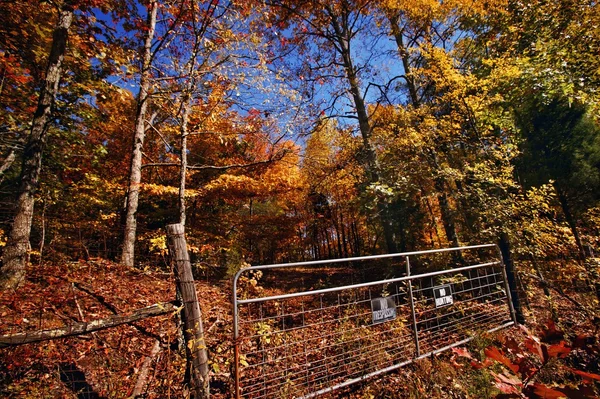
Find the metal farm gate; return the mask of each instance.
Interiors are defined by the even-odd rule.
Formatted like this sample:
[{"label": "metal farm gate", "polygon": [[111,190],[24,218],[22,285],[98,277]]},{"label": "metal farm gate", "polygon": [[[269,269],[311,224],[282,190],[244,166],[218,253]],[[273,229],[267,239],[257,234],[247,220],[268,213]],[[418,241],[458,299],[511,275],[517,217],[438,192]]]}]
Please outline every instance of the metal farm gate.
[{"label": "metal farm gate", "polygon": [[[235,398],[310,398],[398,368],[416,360],[468,342],[477,334],[494,331],[514,324],[515,317],[502,258],[496,244],[365,257],[251,267],[239,271],[234,279]],[[364,281],[336,279],[336,270],[367,270]],[[260,286],[267,281],[262,274],[273,272],[272,288]],[[385,265],[375,271],[369,275],[368,271],[372,264]]]}]

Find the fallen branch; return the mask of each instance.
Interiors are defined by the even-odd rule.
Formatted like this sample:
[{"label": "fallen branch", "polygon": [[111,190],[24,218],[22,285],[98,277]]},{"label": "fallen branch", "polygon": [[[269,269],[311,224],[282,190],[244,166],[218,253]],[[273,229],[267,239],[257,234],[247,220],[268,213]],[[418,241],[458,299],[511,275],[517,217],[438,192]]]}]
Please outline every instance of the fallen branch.
[{"label": "fallen branch", "polygon": [[63,327],[54,329],[33,331],[24,333],[0,336],[0,348],[25,344],[80,335],[121,325],[130,323],[150,317],[158,316],[172,312],[176,310],[174,303],[160,303],[139,309],[128,315],[116,315],[101,319],[88,322],[76,323]]},{"label": "fallen branch", "polygon": [[155,342],[150,354],[145,358],[142,365],[141,370],[132,394],[130,398],[134,399],[141,395],[147,383],[148,379],[148,375],[152,361],[157,356],[161,349],[159,340],[155,340]]},{"label": "fallen branch", "polygon": [[[87,287],[80,283],[74,283],[72,285],[81,291],[86,293],[94,298],[101,304],[113,313],[113,314],[118,315],[119,311],[117,307],[107,301],[105,297],[95,292],[90,288]],[[131,326],[141,333],[145,335],[154,339],[160,340],[160,337],[154,334],[143,327],[135,324],[131,324]]]},{"label": "fallen branch", "polygon": [[73,286],[77,289],[86,293],[94,298],[101,304],[109,310],[115,315],[119,313],[117,308],[106,300],[105,297],[93,291],[89,288],[80,283],[74,281]]}]

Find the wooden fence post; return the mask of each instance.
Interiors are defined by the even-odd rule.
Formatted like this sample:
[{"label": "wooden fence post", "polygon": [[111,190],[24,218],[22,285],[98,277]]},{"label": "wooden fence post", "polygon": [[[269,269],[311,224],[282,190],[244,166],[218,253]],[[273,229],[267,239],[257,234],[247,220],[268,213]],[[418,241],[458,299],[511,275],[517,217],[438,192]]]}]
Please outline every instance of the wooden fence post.
[{"label": "wooden fence post", "polygon": [[169,251],[175,274],[177,287],[183,302],[182,316],[184,337],[186,345],[187,366],[186,373],[186,380],[190,385],[191,395],[196,399],[209,399],[208,355],[203,332],[202,316],[198,301],[188,252],[184,232],[184,226],[180,224],[166,225]]},{"label": "wooden fence post", "polygon": [[506,273],[506,277],[510,291],[509,297],[511,298],[514,310],[516,314],[516,321],[521,324],[525,324],[525,320],[520,302],[516,282],[516,275],[512,258],[509,238],[507,233],[501,232],[498,245],[501,252],[502,257]]}]

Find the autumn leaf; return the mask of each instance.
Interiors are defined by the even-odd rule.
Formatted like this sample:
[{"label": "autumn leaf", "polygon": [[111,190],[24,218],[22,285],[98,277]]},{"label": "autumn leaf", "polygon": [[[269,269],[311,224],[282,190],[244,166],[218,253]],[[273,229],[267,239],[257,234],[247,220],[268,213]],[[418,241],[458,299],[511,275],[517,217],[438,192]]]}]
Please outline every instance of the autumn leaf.
[{"label": "autumn leaf", "polygon": [[556,328],[556,324],[552,320],[548,320],[544,329],[541,335],[540,335],[542,342],[550,343],[556,341],[558,341],[564,338],[564,333]]},{"label": "autumn leaf", "polygon": [[567,345],[565,341],[561,341],[560,343],[553,345],[549,346],[547,349],[548,356],[551,358],[556,358],[554,357],[563,358],[565,357],[571,352],[572,348]]},{"label": "autumn leaf", "polygon": [[515,364],[509,359],[501,353],[499,349],[495,347],[488,347],[484,352],[487,357],[495,360],[499,362],[507,367],[516,374],[519,370],[519,366]]},{"label": "autumn leaf", "polygon": [[500,390],[502,392],[506,394],[519,394],[518,390],[515,386],[501,382],[497,381],[493,385]]},{"label": "autumn leaf", "polygon": [[476,360],[475,359],[471,360],[471,366],[475,369],[480,369],[488,367],[493,364],[493,360],[489,359],[491,358],[487,358],[482,362],[480,362]]},{"label": "autumn leaf", "polygon": [[588,336],[583,334],[579,334],[573,341],[572,344],[573,348],[584,348],[595,341],[595,338],[592,336]]},{"label": "autumn leaf", "polygon": [[460,347],[453,347],[455,348],[451,348],[451,351],[459,356],[464,357],[470,359],[474,359],[468,350],[468,349]]},{"label": "autumn leaf", "polygon": [[541,360],[545,363],[547,360],[547,353],[544,352],[544,348],[540,342],[538,338],[530,335],[524,342],[525,346],[531,353],[536,354],[538,355]]},{"label": "autumn leaf", "polygon": [[520,351],[519,344],[514,338],[508,338],[504,340],[503,346],[513,353],[517,353]]},{"label": "autumn leaf", "polygon": [[532,397],[536,398],[551,399],[558,399],[568,397],[564,393],[554,389],[549,388],[545,385],[537,383],[534,383],[528,387],[528,394]]},{"label": "autumn leaf", "polygon": [[597,396],[594,389],[593,385],[589,385],[587,386],[583,385],[576,388],[564,387],[559,389],[564,395],[564,396],[570,399],[575,399],[596,398]]},{"label": "autumn leaf", "polygon": [[504,373],[497,374],[497,373],[492,372],[491,374],[495,377],[497,381],[507,384],[515,386],[522,386],[523,382],[517,377],[513,375],[508,375]]},{"label": "autumn leaf", "polygon": [[590,383],[594,381],[600,381],[600,375],[592,373],[582,371],[574,369],[570,370],[575,374],[579,375],[586,383]]}]

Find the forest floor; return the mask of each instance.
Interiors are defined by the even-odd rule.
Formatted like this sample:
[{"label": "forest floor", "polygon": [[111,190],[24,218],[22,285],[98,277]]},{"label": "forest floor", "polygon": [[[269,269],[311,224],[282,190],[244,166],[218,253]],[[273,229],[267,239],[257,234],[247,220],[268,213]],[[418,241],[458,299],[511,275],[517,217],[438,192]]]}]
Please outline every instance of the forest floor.
[{"label": "forest floor", "polygon": [[[537,284],[527,284],[528,305],[525,309],[526,328],[512,327],[488,336],[478,337],[463,347],[421,360],[385,375],[331,394],[330,398],[432,398],[557,397],[592,398],[600,395],[600,362],[599,333],[600,321],[597,302],[581,292],[567,291],[565,295],[553,291],[548,298]],[[134,394],[136,384],[144,382],[140,398],[179,398],[186,395],[182,384],[185,373],[185,359],[180,356],[175,314],[169,314],[85,335],[0,349],[0,398],[125,398]],[[87,322],[117,314],[125,314],[156,303],[173,301],[175,297],[174,281],[171,273],[156,269],[132,270],[102,259],[58,264],[46,264],[29,267],[27,281],[16,291],[0,293],[0,335],[55,328],[78,322]],[[210,359],[212,397],[218,399],[232,397],[232,328],[230,279],[210,277],[197,281]],[[139,381],[144,370],[148,377]]]}]

